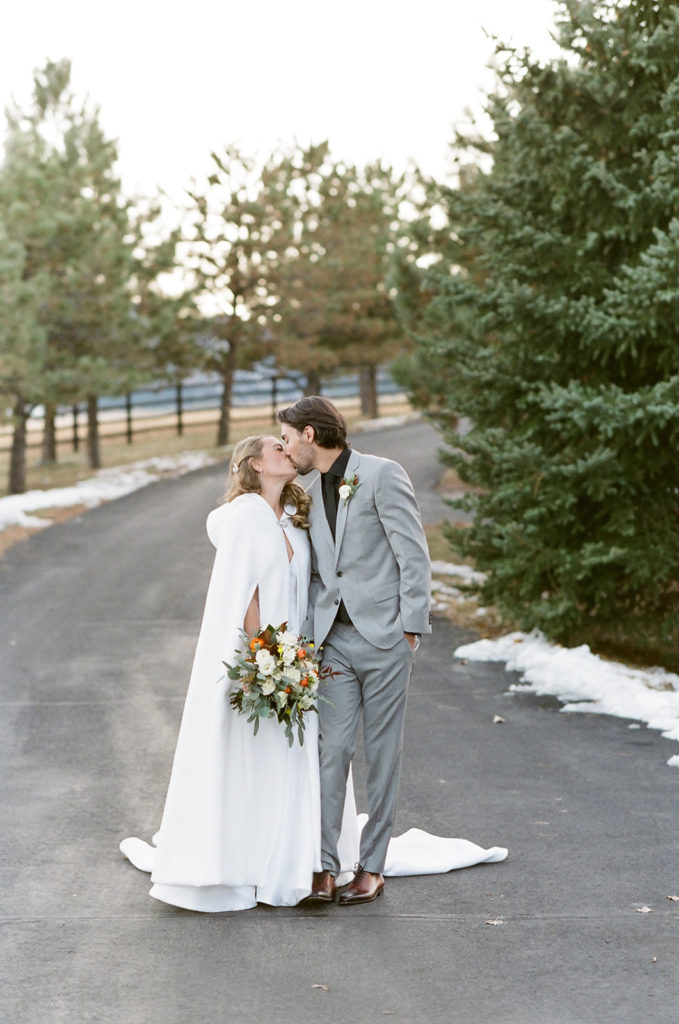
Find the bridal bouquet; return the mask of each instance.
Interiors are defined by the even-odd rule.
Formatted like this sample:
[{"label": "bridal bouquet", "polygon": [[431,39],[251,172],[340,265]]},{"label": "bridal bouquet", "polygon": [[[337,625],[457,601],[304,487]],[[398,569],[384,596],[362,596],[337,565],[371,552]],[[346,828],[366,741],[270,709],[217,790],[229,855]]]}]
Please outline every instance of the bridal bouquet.
[{"label": "bridal bouquet", "polygon": [[252,637],[241,629],[242,650],[238,651],[234,666],[225,662],[228,678],[241,684],[229,694],[229,703],[241,714],[248,714],[248,722],[254,722],[254,734],[258,732],[260,719],[275,716],[284,727],[290,747],[294,741],[293,731],[296,727],[299,743],[303,744],[306,715],[317,710],[316,701],[322,698],[318,692],[319,681],[333,673],[329,667],[321,668],[314,656],[314,644],[288,631],[286,622],[278,627],[268,626]]}]

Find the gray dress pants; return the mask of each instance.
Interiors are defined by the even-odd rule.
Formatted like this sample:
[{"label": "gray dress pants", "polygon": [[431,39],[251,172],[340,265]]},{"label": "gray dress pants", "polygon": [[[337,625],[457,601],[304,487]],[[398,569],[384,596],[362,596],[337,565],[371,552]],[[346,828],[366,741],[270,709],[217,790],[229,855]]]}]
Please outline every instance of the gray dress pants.
[{"label": "gray dress pants", "polygon": [[335,622],[323,646],[323,664],[331,667],[337,674],[322,685],[321,693],[328,699],[319,702],[320,734],[321,829],[321,867],[337,875],[340,866],[337,855],[337,844],[340,833],[348,772],[354,754],[359,723],[362,718],[367,769],[368,821],[361,836],[360,863],[367,872],[382,873],[395,816],[400,770],[407,692],[414,662],[414,653],[405,637],[389,650],[377,648],[364,639],[354,627]]}]

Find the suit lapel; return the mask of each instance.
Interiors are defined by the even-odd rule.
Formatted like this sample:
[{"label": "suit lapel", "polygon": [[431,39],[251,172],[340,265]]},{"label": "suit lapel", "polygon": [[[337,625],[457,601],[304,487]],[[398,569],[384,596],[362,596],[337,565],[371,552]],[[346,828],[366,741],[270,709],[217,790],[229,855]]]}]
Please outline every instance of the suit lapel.
[{"label": "suit lapel", "polygon": [[[335,563],[337,563],[346,525],[349,507],[354,498],[350,498],[348,502],[340,498],[338,501],[338,507],[335,534]],[[357,473],[360,457],[359,453],[352,450],[347,465],[345,473],[345,479],[351,479],[352,476]],[[327,532],[330,534],[329,527]]]},{"label": "suit lapel", "polygon": [[314,539],[318,538],[324,541],[332,552],[334,549],[334,542],[325,511],[323,499],[321,477],[319,473],[306,490],[312,500],[312,505],[310,517],[311,527]]}]

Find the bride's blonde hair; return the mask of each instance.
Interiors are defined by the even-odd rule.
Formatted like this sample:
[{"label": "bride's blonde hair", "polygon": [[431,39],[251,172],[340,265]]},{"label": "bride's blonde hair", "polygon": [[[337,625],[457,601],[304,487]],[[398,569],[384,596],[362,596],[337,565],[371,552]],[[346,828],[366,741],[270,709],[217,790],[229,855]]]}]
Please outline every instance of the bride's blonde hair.
[{"label": "bride's blonde hair", "polygon": [[[231,484],[224,498],[224,502],[230,502],[240,495],[247,493],[261,493],[261,483],[258,471],[253,468],[251,460],[261,457],[265,435],[248,437],[238,442],[234,448],[231,458]],[[296,512],[291,517],[293,525],[305,529],[309,528],[309,512],[311,505],[311,499],[299,485],[290,481],[284,486],[281,496],[281,502],[283,506],[290,504],[296,507]]]}]

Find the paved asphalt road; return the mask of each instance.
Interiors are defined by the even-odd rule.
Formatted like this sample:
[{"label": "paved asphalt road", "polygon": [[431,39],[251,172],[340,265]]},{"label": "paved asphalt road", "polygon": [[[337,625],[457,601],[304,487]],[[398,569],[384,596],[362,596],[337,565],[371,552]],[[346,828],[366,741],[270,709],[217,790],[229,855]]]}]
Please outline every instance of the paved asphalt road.
[{"label": "paved asphalt road", "polygon": [[[508,861],[438,876],[388,880],[384,898],[361,908],[258,909],[234,915],[201,916],[162,905],[147,897],[148,880],[121,857],[116,846],[125,835],[151,836],[159,821],[212,555],[203,524],[223,485],[224,469],[219,467],[153,486],[42,533],[15,547],[0,561],[0,649],[2,653],[2,934],[4,965],[1,1019],[9,1024],[199,1024],[203,1022],[375,1024],[392,1020],[398,1024],[668,1024],[676,1019],[679,969],[679,904],[665,897],[679,894],[677,823],[678,771],[664,764],[677,746],[611,717],[559,714],[557,702],[506,693],[510,678],[499,665],[453,663],[452,650],[470,635],[439,619],[420,653],[410,699],[398,831],[413,825],[510,849]],[[395,455],[410,468],[426,506],[436,474],[434,433],[422,423],[361,437],[358,448]]]}]

